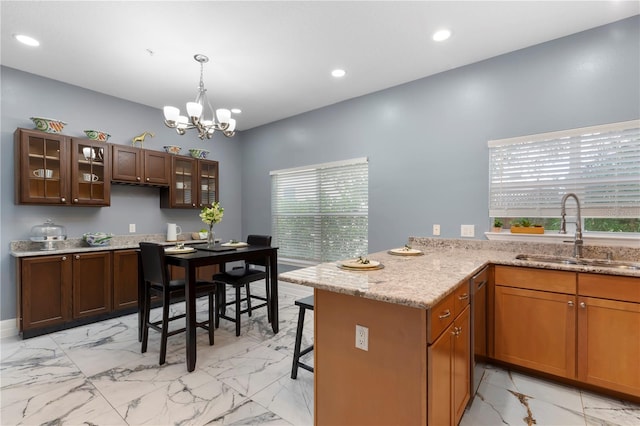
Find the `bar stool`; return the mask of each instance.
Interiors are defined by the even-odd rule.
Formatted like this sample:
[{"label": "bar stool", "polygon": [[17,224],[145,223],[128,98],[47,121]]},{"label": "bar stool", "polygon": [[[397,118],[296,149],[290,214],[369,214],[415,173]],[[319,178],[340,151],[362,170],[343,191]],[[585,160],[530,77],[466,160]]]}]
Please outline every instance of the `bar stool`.
[{"label": "bar stool", "polygon": [[305,349],[301,350],[301,345],[305,314],[307,309],[314,311],[314,297],[312,295],[295,301],[295,305],[300,306],[298,321],[294,351],[291,378],[296,380],[297,376],[298,368],[302,368],[313,373],[314,368],[300,361],[300,358],[313,350],[314,346],[313,344]]}]

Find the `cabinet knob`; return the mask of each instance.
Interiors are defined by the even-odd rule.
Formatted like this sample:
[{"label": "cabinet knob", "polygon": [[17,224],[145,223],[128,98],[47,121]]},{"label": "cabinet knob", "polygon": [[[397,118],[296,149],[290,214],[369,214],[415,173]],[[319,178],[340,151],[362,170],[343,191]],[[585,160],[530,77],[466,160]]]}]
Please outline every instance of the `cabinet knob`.
[{"label": "cabinet knob", "polygon": [[469,297],[470,296],[466,293],[463,294],[459,296],[459,300],[467,300]]},{"label": "cabinet knob", "polygon": [[137,176],[139,177],[136,177],[136,179],[137,181],[141,181],[141,177]]},{"label": "cabinet knob", "polygon": [[439,315],[439,319],[443,319],[447,318],[451,316],[451,313],[449,309],[443,312],[443,313]]},{"label": "cabinet knob", "polygon": [[572,307],[574,306],[574,302],[572,301],[568,301],[568,306]]},{"label": "cabinet knob", "polygon": [[78,198],[74,198],[73,201],[74,203],[78,203],[79,201],[79,199]]},{"label": "cabinet knob", "polygon": [[66,202],[66,198],[62,197],[61,200],[62,203],[65,203]]},{"label": "cabinet knob", "polygon": [[196,204],[194,203],[193,202],[192,207],[196,207]]},{"label": "cabinet knob", "polygon": [[147,177],[146,180],[148,183],[150,180],[150,178]]},{"label": "cabinet knob", "polygon": [[580,302],[579,304],[580,308],[586,308],[586,303],[584,302]]},{"label": "cabinet knob", "polygon": [[80,259],[80,255],[75,255],[75,259],[78,260]]},{"label": "cabinet knob", "polygon": [[67,259],[66,255],[65,257],[64,255],[61,259],[62,261],[66,261]]}]

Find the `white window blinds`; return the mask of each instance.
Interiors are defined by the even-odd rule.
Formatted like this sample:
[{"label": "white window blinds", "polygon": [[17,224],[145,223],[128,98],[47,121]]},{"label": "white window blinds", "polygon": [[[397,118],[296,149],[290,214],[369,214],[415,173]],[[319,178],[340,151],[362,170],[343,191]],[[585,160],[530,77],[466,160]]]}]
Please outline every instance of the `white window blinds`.
[{"label": "white window blinds", "polygon": [[572,192],[581,199],[583,217],[612,218],[640,218],[640,120],[625,122],[508,139],[489,141],[490,167],[489,213],[491,217],[558,217],[560,213],[560,201],[563,195]]},{"label": "white window blinds", "polygon": [[366,158],[356,159],[271,172],[272,190],[272,233],[279,250],[279,261],[301,264],[314,264],[363,255],[368,252],[368,163]]}]

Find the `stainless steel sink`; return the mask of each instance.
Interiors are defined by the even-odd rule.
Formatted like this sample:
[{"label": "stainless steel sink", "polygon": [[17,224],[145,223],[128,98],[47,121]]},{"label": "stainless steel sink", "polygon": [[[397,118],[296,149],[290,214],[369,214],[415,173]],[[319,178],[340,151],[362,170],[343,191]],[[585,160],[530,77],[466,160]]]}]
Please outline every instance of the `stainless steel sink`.
[{"label": "stainless steel sink", "polygon": [[535,255],[520,254],[515,257],[518,260],[546,263],[576,265],[581,265],[599,267],[618,269],[636,270],[640,270],[640,263],[636,262],[620,261],[613,261],[602,259],[592,259],[568,257],[557,256]]}]

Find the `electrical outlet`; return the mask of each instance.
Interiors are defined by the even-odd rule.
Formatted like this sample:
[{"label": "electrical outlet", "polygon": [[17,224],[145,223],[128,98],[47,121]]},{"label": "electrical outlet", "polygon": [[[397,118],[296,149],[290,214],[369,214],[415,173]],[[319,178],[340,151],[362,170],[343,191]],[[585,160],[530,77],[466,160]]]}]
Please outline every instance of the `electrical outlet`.
[{"label": "electrical outlet", "polygon": [[475,233],[475,226],[473,225],[461,225],[461,236],[464,237],[474,237]]},{"label": "electrical outlet", "polygon": [[356,324],[355,339],[355,347],[364,351],[368,351],[368,328],[360,325]]},{"label": "electrical outlet", "polygon": [[129,224],[129,232],[131,233],[135,233],[136,231],[136,224]]},{"label": "electrical outlet", "polygon": [[438,224],[434,224],[433,227],[432,234],[435,236],[439,236],[440,234],[440,225]]}]

